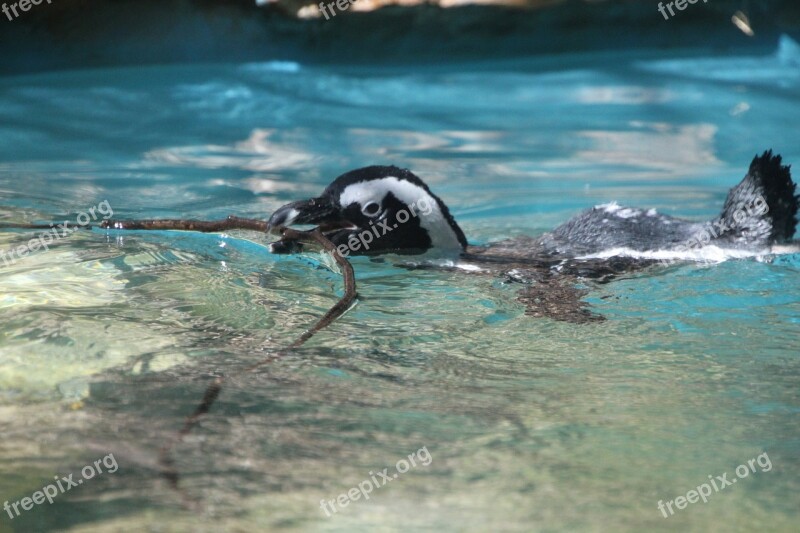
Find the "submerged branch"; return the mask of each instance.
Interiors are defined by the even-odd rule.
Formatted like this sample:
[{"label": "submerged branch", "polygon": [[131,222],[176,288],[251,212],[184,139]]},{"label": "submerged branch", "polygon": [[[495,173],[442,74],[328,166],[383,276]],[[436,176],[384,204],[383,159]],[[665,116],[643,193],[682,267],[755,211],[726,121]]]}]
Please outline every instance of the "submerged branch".
[{"label": "submerged branch", "polygon": [[[245,368],[241,373],[247,373],[281,358],[290,350],[301,346],[318,332],[327,327],[346,312],[352,305],[357,296],[355,276],[352,266],[346,258],[336,252],[335,246],[317,229],[305,232],[282,227],[281,231],[284,238],[304,242],[314,242],[320,245],[326,252],[330,253],[342,271],[344,283],[344,294],[316,323],[283,349]],[[196,425],[203,416],[208,413],[221,392],[225,380],[222,376],[216,378],[207,388],[199,405],[186,421],[175,437],[160,450],[159,461],[162,476],[167,480],[172,488],[180,492],[179,482],[180,477],[170,453]],[[183,493],[185,505],[194,506],[193,501]]]}]

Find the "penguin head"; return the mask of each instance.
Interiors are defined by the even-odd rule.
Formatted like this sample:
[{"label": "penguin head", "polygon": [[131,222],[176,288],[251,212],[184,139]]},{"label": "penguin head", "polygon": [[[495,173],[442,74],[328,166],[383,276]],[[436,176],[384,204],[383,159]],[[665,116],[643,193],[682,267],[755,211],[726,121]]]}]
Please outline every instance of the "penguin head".
[{"label": "penguin head", "polygon": [[[392,253],[412,255],[417,254],[457,255],[465,250],[467,243],[464,234],[441,199],[434,195],[423,181],[408,170],[390,166],[370,166],[348,172],[335,179],[319,197],[287,204],[274,212],[268,222],[270,232],[282,227],[300,224],[316,224],[329,240],[347,255],[374,255]],[[277,253],[293,251],[292,247],[281,246],[280,241],[271,247]]]}]

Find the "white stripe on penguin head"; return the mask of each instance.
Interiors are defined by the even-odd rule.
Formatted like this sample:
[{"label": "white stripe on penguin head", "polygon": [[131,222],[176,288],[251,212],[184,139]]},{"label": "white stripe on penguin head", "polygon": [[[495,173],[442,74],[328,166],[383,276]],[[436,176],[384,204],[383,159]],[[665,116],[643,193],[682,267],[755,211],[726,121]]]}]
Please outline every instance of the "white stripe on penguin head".
[{"label": "white stripe on penguin head", "polygon": [[427,231],[432,243],[432,247],[438,251],[462,251],[462,246],[456,234],[445,217],[437,201],[423,188],[408,181],[399,179],[393,176],[388,176],[380,179],[365,181],[349,185],[340,194],[339,203],[344,208],[353,203],[357,203],[362,207],[373,201],[381,204],[386,195],[391,192],[395,197],[407,206],[413,206],[422,228]]}]

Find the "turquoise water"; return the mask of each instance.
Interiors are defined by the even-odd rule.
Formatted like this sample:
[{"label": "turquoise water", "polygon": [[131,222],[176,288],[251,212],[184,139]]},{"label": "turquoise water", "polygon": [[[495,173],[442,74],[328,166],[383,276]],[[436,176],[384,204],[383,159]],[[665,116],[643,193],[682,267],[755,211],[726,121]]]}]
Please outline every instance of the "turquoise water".
[{"label": "turquoise water", "polygon": [[[231,377],[214,407],[174,453],[183,492],[176,492],[158,475],[157,454],[194,410],[212,376],[234,373],[291,342],[341,295],[341,278],[317,255],[273,256],[259,234],[112,233],[82,230],[0,268],[0,500],[18,501],[53,481],[111,454],[120,466],[12,519],[0,514],[0,531],[252,531],[795,531],[800,505],[800,362],[800,253],[780,254],[714,264],[684,264],[594,287],[588,298],[607,322],[579,326],[526,317],[515,299],[518,287],[490,277],[429,270],[412,271],[359,257],[353,260],[361,296],[356,308],[304,346],[257,372]],[[324,68],[287,63],[154,67],[66,72],[0,79],[0,222],[68,221],[107,200],[116,218],[266,216],[285,202],[315,195],[341,172],[370,164],[395,164],[413,169],[444,199],[473,244],[548,230],[588,205],[613,201],[698,219],[713,217],[755,153],[771,147],[797,166],[800,162],[800,50],[787,38],[771,57],[712,56],[700,58],[594,55],[420,68]],[[770,465],[665,519],[657,506],[707,482],[766,452]],[[432,458],[328,517],[319,506],[424,447]],[[18,247],[36,233],[2,230],[0,251]]]}]

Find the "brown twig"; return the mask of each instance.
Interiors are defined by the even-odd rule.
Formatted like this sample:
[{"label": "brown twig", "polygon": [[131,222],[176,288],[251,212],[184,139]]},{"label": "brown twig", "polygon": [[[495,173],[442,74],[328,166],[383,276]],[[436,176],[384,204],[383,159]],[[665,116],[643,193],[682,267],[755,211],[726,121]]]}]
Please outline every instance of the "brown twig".
[{"label": "brown twig", "polygon": [[185,219],[135,220],[106,220],[101,223],[99,227],[109,229],[142,230],[176,230],[206,232],[216,232],[235,229],[245,229],[265,232],[269,229],[267,221],[237,217],[232,215],[222,220],[208,221]]},{"label": "brown twig", "polygon": [[[355,276],[352,266],[347,259],[338,253],[335,246],[318,229],[302,232],[288,228],[281,228],[283,238],[306,242],[317,242],[326,252],[330,253],[342,270],[344,282],[344,295],[311,327],[285,348],[245,368],[241,373],[246,373],[281,358],[290,350],[301,346],[315,334],[329,325],[349,309],[357,296]],[[210,409],[220,394],[225,378],[221,376],[216,378],[207,388],[202,400],[193,413],[186,420],[183,426],[173,439],[160,450],[159,461],[161,468],[161,475],[166,478],[173,488],[180,492],[179,475],[170,454],[173,448],[182,442],[184,438]],[[184,494],[184,503],[189,506],[194,506],[194,502]],[[129,226],[123,229],[139,229]]]},{"label": "brown twig", "polygon": [[[246,373],[283,357],[288,351],[304,344],[315,334],[329,325],[348,310],[357,296],[354,272],[348,260],[337,252],[335,245],[318,229],[303,232],[288,228],[279,228],[285,242],[315,242],[331,255],[342,270],[344,282],[344,295],[314,325],[283,349],[245,368],[241,373]],[[100,228],[123,230],[176,230],[206,232],[216,232],[237,229],[254,230],[266,233],[270,228],[266,221],[230,216],[223,220],[208,221],[185,219],[138,220],[106,220],[101,222]],[[180,492],[179,483],[179,474],[170,455],[173,448],[182,442],[183,438],[194,428],[202,416],[208,413],[221,392],[225,378],[221,376],[216,378],[207,388],[200,403],[171,441],[162,447],[159,454],[159,463],[161,467],[161,475],[166,478],[174,489]],[[52,226],[24,224],[0,224],[0,227],[27,229],[50,229]],[[184,502],[188,507],[195,504],[184,493]]]}]

